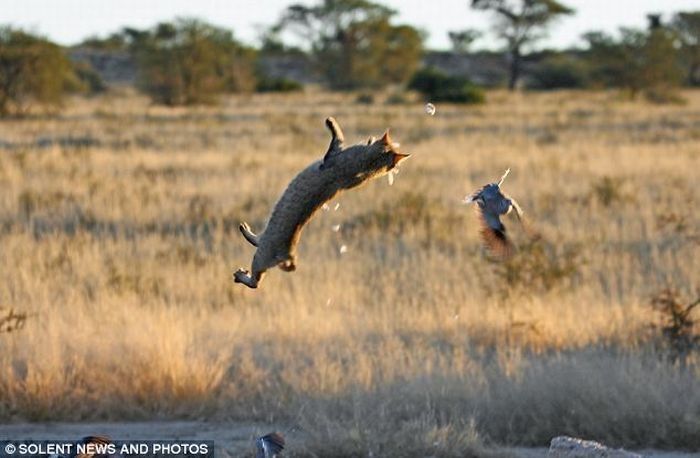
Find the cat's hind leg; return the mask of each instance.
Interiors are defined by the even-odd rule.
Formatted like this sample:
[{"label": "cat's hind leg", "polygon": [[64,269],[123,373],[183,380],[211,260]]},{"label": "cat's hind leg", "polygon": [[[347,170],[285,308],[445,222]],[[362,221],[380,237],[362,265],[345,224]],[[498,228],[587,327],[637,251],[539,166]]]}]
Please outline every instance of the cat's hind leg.
[{"label": "cat's hind leg", "polygon": [[253,271],[252,275],[246,270],[241,268],[237,270],[234,274],[234,283],[242,283],[248,287],[253,289],[257,288],[260,283],[265,272],[264,271],[260,272]]},{"label": "cat's hind leg", "polygon": [[296,261],[295,257],[291,257],[287,259],[278,264],[278,267],[282,270],[286,272],[292,272],[296,270]]}]

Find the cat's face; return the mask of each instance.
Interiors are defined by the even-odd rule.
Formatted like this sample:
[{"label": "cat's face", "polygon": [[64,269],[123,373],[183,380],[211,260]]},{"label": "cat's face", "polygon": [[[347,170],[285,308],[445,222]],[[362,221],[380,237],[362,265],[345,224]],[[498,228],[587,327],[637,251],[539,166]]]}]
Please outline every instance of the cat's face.
[{"label": "cat's face", "polygon": [[388,131],[379,139],[373,142],[368,145],[367,166],[368,170],[365,171],[375,176],[380,176],[389,172],[399,165],[403,161],[411,155],[400,152],[398,143],[392,141]]}]

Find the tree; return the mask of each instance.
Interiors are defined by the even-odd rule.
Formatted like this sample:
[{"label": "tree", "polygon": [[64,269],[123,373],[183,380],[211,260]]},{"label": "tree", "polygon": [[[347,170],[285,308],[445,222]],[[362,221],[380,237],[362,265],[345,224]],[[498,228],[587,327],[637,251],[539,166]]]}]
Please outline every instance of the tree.
[{"label": "tree", "polygon": [[591,80],[595,85],[607,87],[623,87],[629,90],[632,95],[636,94],[642,87],[641,76],[642,63],[641,54],[644,38],[643,32],[624,28],[620,30],[620,39],[616,41],[615,37],[604,32],[594,31],[585,33],[582,38],[587,41],[589,50],[587,56],[591,68],[590,72]]},{"label": "tree", "polygon": [[403,83],[412,75],[418,66],[422,52],[422,35],[414,28],[407,25],[392,25],[391,20],[395,12],[385,6],[365,0],[322,0],[319,4],[308,6],[297,4],[289,6],[275,28],[276,31],[289,30],[304,40],[309,46],[314,63],[332,88],[351,89],[361,87],[381,87],[391,83]]},{"label": "tree", "polygon": [[683,79],[682,69],[679,64],[679,51],[676,45],[676,34],[668,27],[662,25],[660,16],[649,15],[649,29],[644,41],[642,51],[643,61],[642,65],[643,75],[642,80],[647,98],[659,102],[663,102],[674,99],[678,96],[672,95],[674,88],[679,87]]},{"label": "tree", "polygon": [[604,86],[613,87],[620,87],[626,90],[632,98],[642,92],[655,101],[664,101],[670,98],[673,88],[679,85],[681,80],[681,69],[679,65],[678,51],[675,45],[675,34],[661,25],[657,16],[649,16],[650,26],[648,31],[621,27],[619,39],[602,32],[590,32],[584,35],[584,39],[589,43],[588,59],[591,70],[591,80]]},{"label": "tree", "polygon": [[470,28],[458,31],[449,31],[448,36],[452,45],[452,49],[455,53],[466,54],[470,49],[474,41],[478,40],[482,36],[482,32],[478,30]]},{"label": "tree", "polygon": [[61,48],[42,37],[36,36],[19,29],[3,26],[0,30],[0,115],[22,114],[29,110],[32,103],[51,108],[59,107],[65,96],[76,84],[77,80],[70,62]]},{"label": "tree", "polygon": [[127,46],[125,34],[117,32],[111,34],[105,38],[101,38],[97,36],[91,36],[82,41],[77,47],[84,47],[94,49],[109,51],[116,51],[125,50]]},{"label": "tree", "polygon": [[681,12],[675,15],[672,21],[671,26],[676,33],[681,43],[681,54],[686,67],[688,83],[692,85],[700,85],[700,10],[693,12]]},{"label": "tree", "polygon": [[124,29],[124,34],[130,50],[135,57],[139,68],[140,87],[155,101],[167,105],[187,105],[213,103],[221,93],[230,92],[251,91],[255,86],[255,78],[254,51],[237,43],[231,32],[194,19],[179,19],[170,23],[161,23],[149,30]]},{"label": "tree", "polygon": [[498,35],[506,41],[509,58],[509,81],[508,86],[511,90],[515,89],[521,73],[523,47],[545,36],[546,29],[554,20],[562,16],[573,14],[574,10],[555,0],[471,0],[471,7],[478,10],[491,11],[496,15],[495,29]]}]

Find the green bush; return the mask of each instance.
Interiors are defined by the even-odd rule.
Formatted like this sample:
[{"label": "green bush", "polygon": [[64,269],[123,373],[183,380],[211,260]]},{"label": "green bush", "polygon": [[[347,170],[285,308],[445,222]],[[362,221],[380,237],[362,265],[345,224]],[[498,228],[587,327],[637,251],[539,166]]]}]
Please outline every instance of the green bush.
[{"label": "green bush", "polygon": [[267,78],[263,77],[258,79],[256,87],[256,92],[291,92],[303,90],[303,85],[296,81],[285,78]]},{"label": "green bush", "polygon": [[60,107],[66,94],[74,87],[77,81],[70,62],[60,47],[44,38],[10,27],[0,27],[0,115],[17,114],[26,113],[33,104],[48,108]]},{"label": "green bush", "polygon": [[546,58],[540,62],[532,73],[528,86],[533,89],[545,90],[582,88],[587,86],[588,72],[586,65],[574,57],[556,54]]},{"label": "green bush", "polygon": [[477,104],[485,102],[485,95],[483,90],[464,77],[450,76],[434,68],[426,68],[416,72],[409,83],[408,88],[415,90],[423,94],[426,99],[433,102],[445,102],[469,104]]}]

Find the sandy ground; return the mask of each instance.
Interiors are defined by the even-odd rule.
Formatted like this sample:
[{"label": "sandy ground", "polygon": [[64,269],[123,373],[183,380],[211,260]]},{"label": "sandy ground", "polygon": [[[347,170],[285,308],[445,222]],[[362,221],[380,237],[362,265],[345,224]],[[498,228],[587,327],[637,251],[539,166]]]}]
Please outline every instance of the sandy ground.
[{"label": "sandy ground", "polygon": [[[275,429],[283,432],[287,440],[287,449],[298,448],[303,440],[302,434],[289,431],[284,427],[259,424],[230,422],[226,423],[216,423],[192,421],[157,422],[101,423],[24,423],[0,425],[0,440],[49,440],[53,439],[76,440],[87,435],[106,435],[114,439],[129,440],[141,439],[146,440],[179,439],[202,440],[214,440],[216,447],[216,456],[233,457],[252,456],[254,438]],[[651,450],[635,451],[649,458],[700,458],[700,453]],[[506,448],[516,458],[532,458],[547,457],[547,448]]]}]

